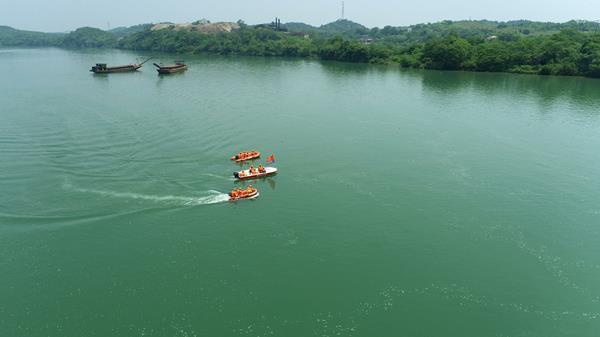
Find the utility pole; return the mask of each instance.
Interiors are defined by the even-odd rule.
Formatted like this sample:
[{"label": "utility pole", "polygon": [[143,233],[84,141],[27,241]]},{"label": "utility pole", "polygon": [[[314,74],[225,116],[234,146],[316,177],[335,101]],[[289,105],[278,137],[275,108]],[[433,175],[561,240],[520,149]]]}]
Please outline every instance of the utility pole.
[{"label": "utility pole", "polygon": [[341,18],[344,19],[345,17],[345,4],[343,0],[342,3],[342,13]]}]

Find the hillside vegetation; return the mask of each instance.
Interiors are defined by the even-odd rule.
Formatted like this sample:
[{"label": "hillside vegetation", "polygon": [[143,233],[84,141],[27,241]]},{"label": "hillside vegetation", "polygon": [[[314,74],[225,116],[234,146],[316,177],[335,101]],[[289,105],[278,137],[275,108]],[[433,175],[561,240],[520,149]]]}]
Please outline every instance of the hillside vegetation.
[{"label": "hillside vegetation", "polygon": [[[491,21],[447,21],[403,27],[368,28],[348,20],[340,20],[317,27],[301,23],[289,23],[277,30],[267,25],[249,26],[240,21],[229,30],[180,29],[189,25],[168,24],[158,29],[152,25],[141,25],[107,31],[86,27],[67,34],[51,34],[20,31],[7,27],[0,27],[0,46],[56,46],[74,48],[118,48],[145,51],[184,53],[200,53],[304,57],[351,62],[398,64],[405,67],[451,70],[528,73],[546,75],[579,75],[600,78],[600,24],[586,21],[571,21],[564,23],[548,23],[525,21],[497,22]],[[203,24],[199,21],[189,27],[196,27]]]},{"label": "hillside vegetation", "polygon": [[150,24],[138,24],[140,25],[136,25],[128,27],[117,27],[110,30],[108,31],[113,34],[118,38],[119,38],[135,33],[144,31],[149,29],[154,25]]},{"label": "hillside vegetation", "polygon": [[66,35],[62,41],[61,46],[69,48],[111,48],[116,46],[117,41],[117,37],[115,34],[95,28],[87,27],[82,27]]},{"label": "hillside vegetation", "polygon": [[29,31],[19,30],[6,26],[0,26],[0,47],[5,46],[28,46],[32,47],[41,46],[51,46],[60,44],[65,34],[57,33],[45,33]]},{"label": "hillside vegetation", "polygon": [[[287,27],[289,32],[281,32],[263,27],[242,26],[232,33],[211,35],[169,30],[142,32],[130,35],[119,41],[118,47],[128,49],[150,51],[193,53],[238,54],[245,55],[310,57],[338,61],[395,64],[407,67],[449,70],[463,70],[497,72],[509,72],[551,75],[580,75],[600,78],[600,24],[585,22],[570,22],[562,24],[540,23],[525,21],[502,23],[483,21],[446,22],[414,26],[409,29],[388,27],[369,29],[342,20],[337,23],[299,32],[303,24],[292,24]],[[374,43],[362,44],[358,38],[365,36],[372,38]],[[305,39],[303,34],[293,33],[308,33],[310,37]]]}]

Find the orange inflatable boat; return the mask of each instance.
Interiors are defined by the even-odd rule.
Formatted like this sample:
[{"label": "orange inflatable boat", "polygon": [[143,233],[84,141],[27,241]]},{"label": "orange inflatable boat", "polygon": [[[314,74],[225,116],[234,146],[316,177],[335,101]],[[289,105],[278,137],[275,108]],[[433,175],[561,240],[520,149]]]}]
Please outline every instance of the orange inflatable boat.
[{"label": "orange inflatable boat", "polygon": [[237,162],[240,162],[248,160],[256,159],[260,157],[260,152],[256,151],[245,151],[237,154],[231,157],[230,159]]},{"label": "orange inflatable boat", "polygon": [[258,197],[259,193],[257,189],[251,186],[247,187],[249,188],[241,189],[236,188],[229,193],[229,197],[230,197],[229,201],[235,201],[243,199],[253,199]]}]

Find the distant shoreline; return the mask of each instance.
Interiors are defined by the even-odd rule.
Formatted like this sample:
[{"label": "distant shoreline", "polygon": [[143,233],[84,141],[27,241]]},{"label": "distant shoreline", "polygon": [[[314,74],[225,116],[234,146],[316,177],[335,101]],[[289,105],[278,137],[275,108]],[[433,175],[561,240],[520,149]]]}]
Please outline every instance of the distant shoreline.
[{"label": "distant shoreline", "polygon": [[570,21],[562,24],[525,21],[500,22],[488,21],[450,21],[401,27],[368,28],[348,20],[340,20],[318,27],[297,23],[276,23],[250,26],[243,23],[211,23],[201,20],[188,24],[147,24],[105,31],[96,28],[84,27],[67,34],[21,31],[8,27],[0,27],[0,47],[34,47],[51,46],[69,48],[112,48],[150,53],[157,52],[187,54],[202,54],[291,57],[348,62],[397,65],[407,68],[550,75],[578,76],[600,78],[600,23],[584,21]]}]

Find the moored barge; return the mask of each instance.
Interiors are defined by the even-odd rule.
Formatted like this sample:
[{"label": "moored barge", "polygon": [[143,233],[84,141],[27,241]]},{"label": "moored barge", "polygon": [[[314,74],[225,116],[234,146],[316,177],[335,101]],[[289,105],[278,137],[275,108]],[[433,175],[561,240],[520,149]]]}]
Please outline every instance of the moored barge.
[{"label": "moored barge", "polygon": [[120,66],[108,67],[106,63],[98,63],[89,70],[92,72],[98,74],[117,73],[128,72],[132,72],[137,70],[142,67],[142,65],[151,59],[151,57],[139,64],[134,64],[124,65]]},{"label": "moored barge", "polygon": [[188,69],[187,65],[180,61],[176,62],[174,63],[176,64],[164,66],[154,63],[154,65],[157,69],[158,74],[170,74],[178,72],[182,72]]}]

